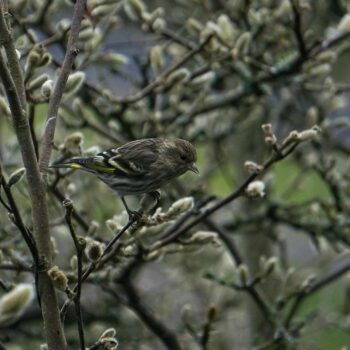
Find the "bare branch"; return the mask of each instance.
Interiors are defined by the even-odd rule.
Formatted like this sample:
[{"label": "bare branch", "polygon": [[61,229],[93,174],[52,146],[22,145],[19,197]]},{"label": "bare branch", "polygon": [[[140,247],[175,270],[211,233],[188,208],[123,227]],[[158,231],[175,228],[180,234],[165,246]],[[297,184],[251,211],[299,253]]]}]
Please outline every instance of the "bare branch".
[{"label": "bare branch", "polygon": [[86,0],[77,0],[75,4],[70,33],[65,56],[60,73],[56,82],[50,99],[47,116],[47,120],[43,137],[43,143],[40,154],[39,167],[41,172],[45,174],[51,154],[56,125],[56,122],[58,111],[66,84],[69,76],[73,61],[77,53],[77,44],[80,28],[80,24],[84,14],[86,4]]}]

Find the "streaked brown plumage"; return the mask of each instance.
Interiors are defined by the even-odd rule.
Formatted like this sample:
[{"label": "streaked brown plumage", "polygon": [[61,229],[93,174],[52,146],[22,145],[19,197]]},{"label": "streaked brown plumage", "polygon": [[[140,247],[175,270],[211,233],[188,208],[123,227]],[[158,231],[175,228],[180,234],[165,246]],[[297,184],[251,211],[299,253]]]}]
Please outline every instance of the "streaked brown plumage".
[{"label": "streaked brown plumage", "polygon": [[55,164],[51,167],[60,168],[68,168],[84,170],[94,174],[122,198],[124,204],[128,212],[130,212],[123,197],[127,195],[136,194],[149,193],[154,192],[170,180],[181,175],[189,170],[199,173],[195,163],[197,159],[196,151],[192,144],[188,141],[176,138],[169,139],[157,138],[135,140],[119,147],[110,149],[91,157],[75,157],[62,164]]}]

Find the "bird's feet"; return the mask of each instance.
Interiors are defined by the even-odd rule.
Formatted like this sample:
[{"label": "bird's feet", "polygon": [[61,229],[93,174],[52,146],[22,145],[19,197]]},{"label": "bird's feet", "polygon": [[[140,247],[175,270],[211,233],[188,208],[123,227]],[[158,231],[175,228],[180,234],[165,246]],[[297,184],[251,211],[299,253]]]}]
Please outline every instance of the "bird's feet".
[{"label": "bird's feet", "polygon": [[129,221],[133,221],[138,222],[142,220],[143,216],[144,215],[142,211],[138,211],[128,210],[127,213],[128,213]]}]

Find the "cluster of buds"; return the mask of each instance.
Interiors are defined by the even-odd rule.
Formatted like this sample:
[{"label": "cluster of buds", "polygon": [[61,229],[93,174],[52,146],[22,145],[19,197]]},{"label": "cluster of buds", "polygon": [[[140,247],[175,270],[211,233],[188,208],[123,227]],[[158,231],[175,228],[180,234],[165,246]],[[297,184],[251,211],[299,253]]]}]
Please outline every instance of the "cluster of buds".
[{"label": "cluster of buds", "polygon": [[161,224],[165,222],[168,222],[175,219],[180,215],[189,210],[192,209],[194,204],[193,197],[184,197],[174,202],[168,210],[167,212],[162,212],[161,209],[158,209],[155,214],[151,217],[146,219],[145,225],[149,226],[153,226]]},{"label": "cluster of buds", "polygon": [[35,45],[29,53],[26,61],[24,69],[25,71],[25,80],[28,81],[32,77],[34,72],[37,68],[46,66],[50,64],[52,58],[50,53],[48,53],[42,45]]},{"label": "cluster of buds", "polygon": [[153,12],[148,12],[145,4],[140,0],[128,0],[124,2],[124,8],[126,13],[131,20],[144,22],[142,28],[145,30],[150,30],[156,32],[160,32],[165,29],[166,25],[165,20],[161,17],[165,14],[163,8],[156,8]]},{"label": "cluster of buds", "polygon": [[300,142],[312,140],[316,138],[320,133],[321,132],[321,128],[316,125],[311,128],[300,132],[296,131],[295,130],[290,132],[286,139],[283,141],[282,146],[283,147],[289,144],[296,142]]},{"label": "cluster of buds", "polygon": [[270,124],[263,124],[262,127],[262,131],[263,129],[265,143],[269,145],[273,146],[277,144],[277,139],[275,135],[272,130],[272,125]]}]

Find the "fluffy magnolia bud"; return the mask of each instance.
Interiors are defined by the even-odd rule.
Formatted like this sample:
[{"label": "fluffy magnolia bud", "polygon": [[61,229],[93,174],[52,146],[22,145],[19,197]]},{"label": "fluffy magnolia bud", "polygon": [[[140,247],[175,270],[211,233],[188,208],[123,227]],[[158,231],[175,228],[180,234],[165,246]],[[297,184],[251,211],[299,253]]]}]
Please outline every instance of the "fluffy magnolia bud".
[{"label": "fluffy magnolia bud", "polygon": [[169,209],[168,212],[169,215],[178,215],[192,208],[194,204],[193,197],[186,197],[182,198],[173,203]]},{"label": "fluffy magnolia bud", "polygon": [[312,77],[318,78],[319,77],[321,78],[331,73],[332,69],[332,66],[328,63],[322,63],[324,64],[317,65],[311,68],[308,72],[308,74]]},{"label": "fluffy magnolia bud", "polygon": [[64,291],[67,289],[68,285],[68,279],[65,274],[62,270],[60,270],[58,266],[54,266],[49,270],[48,271],[48,275],[50,278],[55,288],[59,290]]},{"label": "fluffy magnolia bud", "polygon": [[266,275],[268,275],[272,273],[276,268],[277,267],[278,261],[277,257],[271,257],[266,261],[265,262],[263,270],[263,273]]},{"label": "fluffy magnolia bud", "polygon": [[346,33],[350,31],[350,14],[346,14],[346,15],[342,17],[341,21],[339,23],[337,28],[338,34],[342,34]]},{"label": "fluffy magnolia bud", "polygon": [[88,233],[87,231],[87,236],[92,236],[90,237],[94,236],[98,229],[99,229],[100,225],[97,221],[93,220],[92,220],[89,226]]},{"label": "fluffy magnolia bud", "polygon": [[25,168],[22,168],[18,169],[9,176],[8,185],[10,187],[14,185],[21,180],[22,180],[26,172]]},{"label": "fluffy magnolia bud", "polygon": [[264,169],[263,166],[256,163],[252,161],[246,161],[244,164],[244,166],[250,174],[251,173],[255,173],[259,174]]},{"label": "fluffy magnolia bud", "polygon": [[336,52],[331,50],[326,50],[328,51],[324,51],[317,55],[316,59],[318,63],[332,63],[336,60],[337,56]]},{"label": "fluffy magnolia bud", "polygon": [[16,321],[25,311],[30,304],[34,297],[34,293],[32,285],[27,283],[18,284],[14,289],[7,293],[3,295],[0,301],[0,324],[3,325]]},{"label": "fluffy magnolia bud", "polygon": [[319,112],[317,107],[313,106],[311,106],[308,110],[306,115],[309,123],[311,123],[308,125],[313,125],[318,122],[319,118]]},{"label": "fluffy magnolia bud", "polygon": [[194,32],[198,34],[199,33],[203,30],[204,27],[203,26],[197,19],[191,17],[187,20],[186,25],[187,29]]},{"label": "fluffy magnolia bud", "polygon": [[50,53],[46,52],[42,55],[42,57],[40,62],[40,66],[46,66],[50,64],[52,59],[52,57]]},{"label": "fluffy magnolia bud", "polygon": [[244,263],[237,268],[237,273],[238,283],[242,286],[246,286],[248,282],[249,278],[249,272],[247,267]]},{"label": "fluffy magnolia bud", "polygon": [[180,68],[171,73],[167,78],[164,85],[168,87],[173,86],[181,82],[186,82],[190,76],[190,73],[188,69],[186,68]]},{"label": "fluffy magnolia bud", "polygon": [[106,223],[105,221],[107,227],[110,231],[114,233],[116,230],[120,228],[120,226],[118,222],[115,221],[117,220],[112,219],[108,219],[107,221],[106,219]]},{"label": "fluffy magnolia bud", "polygon": [[77,269],[78,264],[78,260],[76,255],[73,255],[70,260],[70,266],[72,270],[72,271],[76,271]]},{"label": "fluffy magnolia bud", "polygon": [[272,125],[270,124],[264,124],[263,123],[262,128],[264,135],[265,139],[265,143],[269,145],[274,145],[277,143],[277,139],[272,130]]},{"label": "fluffy magnolia bud", "polygon": [[109,15],[115,11],[116,5],[112,3],[110,4],[104,4],[102,3],[95,7],[91,12],[91,16],[96,18],[99,17],[101,18],[102,17]]},{"label": "fluffy magnolia bud", "polygon": [[102,244],[99,242],[93,240],[89,242],[86,249],[86,255],[89,260],[93,262],[96,262],[102,255],[103,251]]},{"label": "fluffy magnolia bud", "polygon": [[313,128],[303,131],[298,134],[298,140],[303,141],[311,140],[315,138],[321,131],[321,130],[318,126],[314,126]]},{"label": "fluffy magnolia bud", "polygon": [[162,18],[156,18],[152,24],[152,26],[151,27],[154,32],[158,33],[162,31],[166,28],[166,23],[164,19]]},{"label": "fluffy magnolia bud", "polygon": [[58,250],[56,241],[54,237],[50,237],[50,246],[53,258],[57,256],[59,252]]},{"label": "fluffy magnolia bud", "polygon": [[28,87],[29,90],[34,90],[42,87],[42,86],[49,78],[50,77],[46,74],[41,74],[34,79],[29,82]]},{"label": "fluffy magnolia bud", "polygon": [[246,32],[242,34],[241,34],[237,40],[233,50],[232,53],[233,58],[235,58],[245,56],[247,55],[249,51],[252,38],[252,36],[250,32]]},{"label": "fluffy magnolia bud", "polygon": [[101,148],[99,146],[95,145],[96,146],[92,146],[86,149],[84,149],[84,155],[87,156],[94,156],[101,152]]},{"label": "fluffy magnolia bud", "polygon": [[287,137],[283,142],[282,146],[284,146],[291,143],[295,142],[299,140],[299,134],[296,130],[292,130],[294,131],[291,131]]},{"label": "fluffy magnolia bud", "polygon": [[75,155],[80,155],[81,153],[81,147],[80,147],[83,141],[83,136],[80,132],[76,132],[67,136],[65,140],[64,139],[63,149],[67,150],[71,153]]},{"label": "fluffy magnolia bud", "polygon": [[113,52],[109,52],[103,56],[103,58],[106,62],[110,64],[114,67],[117,68],[122,65],[128,64],[129,60],[127,56]]},{"label": "fluffy magnolia bud", "polygon": [[109,338],[117,336],[116,335],[116,330],[114,328],[110,328],[106,330],[105,330],[101,336],[100,338],[107,338],[105,337]]},{"label": "fluffy magnolia bud", "polygon": [[188,243],[212,243],[217,246],[219,246],[221,245],[216,232],[210,231],[198,231],[194,233],[187,242]]},{"label": "fluffy magnolia bud", "polygon": [[159,73],[163,68],[165,64],[165,60],[162,46],[160,45],[156,45],[152,47],[150,51],[150,60],[152,68],[154,72]]},{"label": "fluffy magnolia bud", "polygon": [[312,274],[306,278],[301,284],[299,288],[300,291],[307,292],[312,285],[316,279],[316,275]]},{"label": "fluffy magnolia bud", "polygon": [[198,85],[206,83],[210,83],[215,79],[216,75],[213,71],[209,71],[208,73],[202,74],[191,80],[191,84],[196,85]]},{"label": "fluffy magnolia bud", "polygon": [[79,34],[79,39],[83,41],[86,41],[91,39],[94,35],[94,29],[90,26],[81,30]]},{"label": "fluffy magnolia bud", "polygon": [[266,193],[265,192],[265,185],[263,181],[257,180],[258,181],[254,181],[249,184],[246,190],[246,194],[250,197],[264,197]]},{"label": "fluffy magnolia bud", "polygon": [[62,33],[63,32],[67,31],[70,27],[70,19],[69,21],[66,17],[65,19],[63,19],[57,23],[56,27],[57,31]]},{"label": "fluffy magnolia bud", "polygon": [[137,254],[138,248],[137,250],[137,245],[133,244],[129,244],[131,245],[128,245],[122,248],[122,253],[126,256],[135,256]]},{"label": "fluffy magnolia bud", "polygon": [[138,0],[126,0],[124,3],[124,10],[131,20],[138,20],[142,19],[144,14],[146,11],[146,7],[142,1]]},{"label": "fluffy magnolia bud", "polygon": [[73,111],[78,117],[82,117],[84,114],[84,108],[83,103],[81,99],[77,97],[76,99],[75,97],[72,103],[72,107]]},{"label": "fluffy magnolia bud", "polygon": [[69,195],[74,195],[72,194],[76,193],[77,188],[75,184],[73,183],[69,183],[66,188],[68,196]]},{"label": "fluffy magnolia bud", "polygon": [[68,78],[64,93],[67,95],[71,95],[77,92],[85,81],[85,73],[80,71],[73,73]]},{"label": "fluffy magnolia bud", "polygon": [[231,20],[226,14],[221,14],[223,15],[220,15],[217,22],[218,24],[218,29],[217,34],[220,39],[226,44],[231,47],[233,43],[234,33],[234,28],[233,24]]},{"label": "fluffy magnolia bud", "polygon": [[46,80],[41,87],[41,93],[43,97],[49,98],[51,96],[53,89],[53,80],[49,80],[51,79],[47,80]]}]

